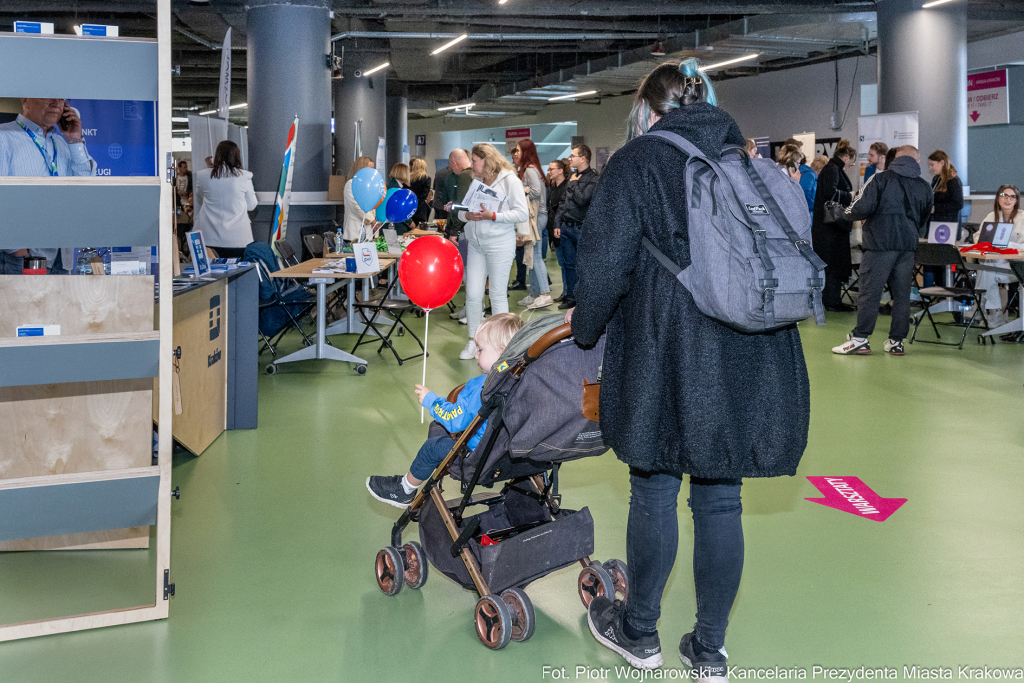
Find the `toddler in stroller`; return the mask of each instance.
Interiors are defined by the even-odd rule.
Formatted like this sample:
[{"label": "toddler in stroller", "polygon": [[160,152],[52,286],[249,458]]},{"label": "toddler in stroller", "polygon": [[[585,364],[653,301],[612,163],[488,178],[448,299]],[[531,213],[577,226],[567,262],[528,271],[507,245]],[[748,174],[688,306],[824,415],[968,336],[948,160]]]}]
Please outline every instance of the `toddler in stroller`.
[{"label": "toddler in stroller", "polygon": [[[629,593],[625,563],[613,559],[602,564],[589,558],[594,549],[593,521],[588,509],[572,510],[562,508],[557,486],[560,463],[606,452],[597,420],[597,392],[604,340],[589,350],[576,345],[562,315],[552,315],[530,322],[515,335],[491,369],[481,389],[481,407],[465,429],[454,437],[450,448],[393,527],[390,545],[378,552],[374,572],[379,587],[386,595],[395,595],[405,586],[420,589],[427,580],[429,564],[467,589],[475,589],[480,596],[473,616],[478,637],[489,649],[502,649],[511,640],[526,641],[535,629],[534,608],[524,589],[532,581],[578,562],[583,566],[576,585],[585,607],[599,595],[624,601]],[[461,497],[445,501],[441,485],[445,475],[461,483]],[[419,524],[419,542],[402,543],[402,533],[411,521]],[[478,487],[490,487],[503,482],[500,492],[478,492]],[[483,433],[474,449],[468,445],[484,423]],[[432,433],[444,429],[436,422],[431,425]],[[481,510],[475,514],[466,511],[471,506]]]},{"label": "toddler in stroller", "polygon": [[[455,444],[450,434],[464,431],[482,406],[480,396],[487,375],[514,335],[523,325],[522,319],[512,313],[502,313],[485,319],[478,328],[475,339],[477,350],[475,358],[483,374],[462,385],[456,400],[443,400],[423,385],[417,384],[415,391],[423,407],[429,409],[431,418],[443,428],[429,434],[406,475],[368,477],[365,484],[371,495],[376,499],[399,508],[408,508],[414,497],[417,488],[437,467]],[[470,438],[467,445],[471,450],[477,446],[486,427],[485,422]]]}]

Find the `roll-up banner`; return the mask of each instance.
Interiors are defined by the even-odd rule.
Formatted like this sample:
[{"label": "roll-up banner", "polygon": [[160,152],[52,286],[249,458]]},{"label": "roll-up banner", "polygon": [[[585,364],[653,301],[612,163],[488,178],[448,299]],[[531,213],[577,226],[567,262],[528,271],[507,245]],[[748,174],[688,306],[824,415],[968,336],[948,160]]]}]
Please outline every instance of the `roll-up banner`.
[{"label": "roll-up banner", "polygon": [[882,114],[871,116],[863,116],[858,118],[858,144],[857,148],[859,167],[858,174],[862,184],[865,170],[868,164],[867,157],[870,146],[875,142],[883,142],[889,147],[908,145],[918,147],[919,126],[918,121],[918,112],[902,112],[904,113]]}]

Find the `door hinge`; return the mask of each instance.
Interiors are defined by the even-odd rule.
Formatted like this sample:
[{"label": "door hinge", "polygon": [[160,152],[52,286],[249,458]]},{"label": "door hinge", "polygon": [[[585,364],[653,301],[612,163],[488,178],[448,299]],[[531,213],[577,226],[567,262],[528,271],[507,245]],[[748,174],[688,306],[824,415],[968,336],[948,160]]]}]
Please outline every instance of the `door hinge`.
[{"label": "door hinge", "polygon": [[169,569],[164,569],[164,590],[163,599],[167,600],[175,595],[175,584],[170,582],[169,575]]}]

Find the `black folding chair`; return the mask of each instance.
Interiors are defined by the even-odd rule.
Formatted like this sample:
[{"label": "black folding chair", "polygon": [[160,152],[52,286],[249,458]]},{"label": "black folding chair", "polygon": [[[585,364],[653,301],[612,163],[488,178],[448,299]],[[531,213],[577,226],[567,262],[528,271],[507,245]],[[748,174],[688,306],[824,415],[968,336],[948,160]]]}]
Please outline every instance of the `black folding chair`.
[{"label": "black folding chair", "polygon": [[[267,349],[276,357],[276,347],[285,334],[292,329],[297,330],[303,338],[303,342],[307,347],[314,342],[303,330],[300,321],[316,304],[315,299],[306,297],[291,299],[282,298],[277,286],[274,286],[269,297],[259,299],[258,305],[260,313],[273,309],[282,310],[286,319],[284,326],[275,332],[268,334],[260,325],[259,332],[264,344],[258,351],[259,356]],[[256,259],[256,265],[260,279],[273,284],[268,267],[262,260]]]},{"label": "black folding chair", "polygon": [[[398,279],[393,277],[389,282],[382,298],[354,302],[354,308],[358,311],[365,324],[364,329],[352,350],[353,354],[362,345],[377,341],[367,336],[367,330],[372,329],[381,342],[377,351],[378,355],[386,347],[390,349],[400,366],[406,361],[421,357],[426,352],[423,343],[412,330],[405,327],[402,321],[402,316],[411,311],[419,309],[412,301],[388,298]],[[419,345],[421,352],[404,358],[399,355],[392,341],[392,337],[397,330],[398,336],[403,336],[407,332]],[[377,326],[377,316],[385,312],[394,315],[394,321],[385,334]]]},{"label": "black folding chair", "polygon": [[[919,293],[922,299],[923,313],[916,318],[910,343],[914,343],[920,324],[926,315],[936,335],[936,340],[918,340],[924,343],[931,343],[962,348],[968,332],[980,314],[982,324],[987,328],[988,324],[981,303],[984,291],[974,288],[961,254],[955,246],[946,244],[920,244],[916,253],[915,262],[919,266],[952,267],[955,272],[954,286],[936,286],[920,289]],[[973,312],[969,317],[963,313],[949,325],[963,327],[961,339],[957,342],[942,342],[937,325],[930,310],[932,305],[944,299],[959,303],[964,310],[970,308]],[[980,343],[986,343],[986,337],[979,337]]]},{"label": "black folding chair", "polygon": [[321,235],[315,234],[308,234],[303,236],[303,241],[304,245],[313,258],[322,258],[324,255],[324,239]]}]

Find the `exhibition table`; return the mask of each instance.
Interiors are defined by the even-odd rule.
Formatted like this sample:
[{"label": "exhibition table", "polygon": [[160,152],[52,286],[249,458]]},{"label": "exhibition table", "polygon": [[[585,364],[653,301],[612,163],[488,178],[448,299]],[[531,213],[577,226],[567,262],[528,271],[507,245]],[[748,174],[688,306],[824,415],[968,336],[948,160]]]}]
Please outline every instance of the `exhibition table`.
[{"label": "exhibition table", "polygon": [[[364,324],[354,321],[355,281],[361,278],[364,282],[364,297],[368,298],[369,279],[389,268],[396,260],[388,258],[379,258],[380,269],[371,273],[314,273],[331,259],[314,258],[294,266],[279,270],[270,275],[274,278],[296,278],[307,279],[310,284],[316,285],[317,307],[316,322],[317,326],[316,343],[270,363],[265,370],[270,374],[277,373],[277,364],[312,359],[327,359],[357,364],[358,374],[364,374],[367,361],[347,352],[328,346],[326,336],[336,334],[359,334],[366,330],[373,331]],[[338,280],[348,280],[347,316],[342,320],[337,321],[328,327],[326,323],[326,286]]]}]

